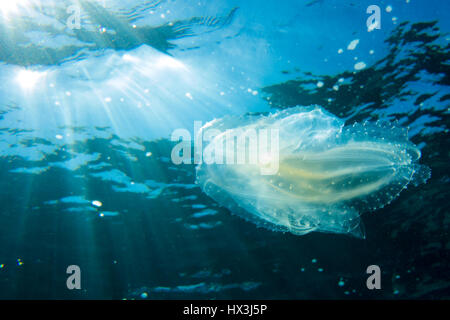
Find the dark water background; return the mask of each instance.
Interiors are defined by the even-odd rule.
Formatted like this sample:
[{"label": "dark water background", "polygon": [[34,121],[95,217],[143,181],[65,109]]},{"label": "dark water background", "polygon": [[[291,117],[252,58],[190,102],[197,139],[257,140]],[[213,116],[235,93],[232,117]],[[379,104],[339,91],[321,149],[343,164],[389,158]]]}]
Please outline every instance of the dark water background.
[{"label": "dark water background", "polygon": [[[4,150],[39,149],[42,156],[33,158],[19,152],[2,152],[0,163],[0,298],[126,299],[213,299],[234,298],[279,299],[448,299],[450,295],[449,181],[449,124],[450,76],[448,30],[442,31],[438,21],[425,21],[399,21],[385,38],[385,53],[364,69],[316,74],[297,67],[279,69],[285,80],[258,87],[260,100],[270,108],[279,109],[302,105],[318,104],[350,123],[368,120],[398,120],[402,126],[409,126],[411,140],[422,148],[422,162],[431,168],[432,178],[424,185],[410,187],[388,206],[362,217],[367,232],[364,240],[341,235],[315,233],[299,236],[262,229],[235,216],[219,206],[196,186],[194,165],[174,166],[169,159],[174,143],[166,139],[124,138],[111,127],[68,125],[57,127],[81,138],[59,141],[56,149],[54,139],[37,134],[32,128],[13,127],[6,120],[9,114],[23,110],[23,105],[3,98],[0,113],[0,129]],[[77,50],[62,53],[56,51],[42,60],[33,48],[21,51],[11,43],[1,48],[0,59],[7,65],[59,65],[63,56],[76,54]],[[179,23],[154,32],[160,35],[158,44],[147,41],[123,46],[116,43],[114,50],[131,50],[143,44],[170,54],[170,39],[186,37],[188,28],[173,34]],[[74,263],[82,269],[82,291],[67,291],[65,269]],[[382,290],[370,291],[366,288],[366,267],[375,264],[382,269]],[[234,13],[230,11],[220,19],[207,21],[214,27],[228,23]],[[314,7],[327,6],[327,0],[308,5]],[[208,20],[193,19],[185,20],[191,25]],[[345,79],[337,91],[332,88],[341,78]],[[93,200],[101,201],[101,208],[92,204]],[[324,82],[322,87],[316,87],[317,80]]]}]

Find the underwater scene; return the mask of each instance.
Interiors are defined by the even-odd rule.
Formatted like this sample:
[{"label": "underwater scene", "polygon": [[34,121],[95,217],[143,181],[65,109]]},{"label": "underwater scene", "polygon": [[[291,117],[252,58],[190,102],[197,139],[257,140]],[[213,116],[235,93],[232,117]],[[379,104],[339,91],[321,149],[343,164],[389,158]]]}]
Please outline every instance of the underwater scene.
[{"label": "underwater scene", "polygon": [[309,300],[314,299],[414,299],[437,300],[450,299],[450,1],[438,0],[150,0],[0,0],[0,299],[86,299],[90,300],[259,299]]}]

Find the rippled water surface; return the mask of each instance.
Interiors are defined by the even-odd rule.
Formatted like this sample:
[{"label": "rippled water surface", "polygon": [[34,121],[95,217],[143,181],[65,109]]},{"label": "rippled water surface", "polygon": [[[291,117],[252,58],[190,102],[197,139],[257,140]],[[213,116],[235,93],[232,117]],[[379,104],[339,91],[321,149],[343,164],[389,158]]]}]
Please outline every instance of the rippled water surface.
[{"label": "rippled water surface", "polygon": [[[360,1],[334,0],[258,1],[98,0],[12,0],[0,2],[0,260],[0,298],[83,299],[212,299],[235,298],[289,299],[449,299],[450,295],[449,183],[450,2],[437,0]],[[171,133],[180,127],[194,133],[194,122],[204,123],[223,117],[240,117],[250,114],[262,115],[298,106],[321,106],[324,111],[343,119],[346,125],[379,121],[408,129],[408,139],[421,151],[420,163],[431,169],[431,176],[425,184],[410,185],[387,206],[361,215],[366,239],[337,234],[312,232],[302,236],[270,230],[244,220],[203,192],[196,182],[196,164],[173,164]],[[66,289],[66,267],[77,264],[82,270],[81,290]],[[376,265],[381,267],[382,290],[367,290],[367,266]],[[368,6],[380,7],[380,29],[367,30]]]}]

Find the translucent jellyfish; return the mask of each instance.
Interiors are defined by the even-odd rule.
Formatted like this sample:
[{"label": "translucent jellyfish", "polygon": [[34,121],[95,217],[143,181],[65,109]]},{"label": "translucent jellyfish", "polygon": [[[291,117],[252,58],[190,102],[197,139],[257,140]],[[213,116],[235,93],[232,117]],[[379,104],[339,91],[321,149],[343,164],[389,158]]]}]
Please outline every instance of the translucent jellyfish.
[{"label": "translucent jellyfish", "polygon": [[[241,117],[227,117],[207,123],[199,133],[204,142],[203,161],[197,167],[197,182],[205,193],[235,214],[258,225],[277,231],[288,231],[297,235],[303,235],[313,231],[350,234],[361,238],[365,236],[360,217],[362,213],[383,207],[394,199],[411,183],[415,184],[424,183],[430,176],[429,168],[418,163],[421,154],[419,148],[408,140],[406,129],[387,123],[364,123],[344,126],[344,121],[317,107],[296,107],[266,115],[248,115]],[[269,142],[270,132],[277,132],[277,139]],[[263,171],[269,164],[277,170]],[[269,147],[262,148],[262,140],[266,140]],[[278,163],[267,161],[267,155]]]}]

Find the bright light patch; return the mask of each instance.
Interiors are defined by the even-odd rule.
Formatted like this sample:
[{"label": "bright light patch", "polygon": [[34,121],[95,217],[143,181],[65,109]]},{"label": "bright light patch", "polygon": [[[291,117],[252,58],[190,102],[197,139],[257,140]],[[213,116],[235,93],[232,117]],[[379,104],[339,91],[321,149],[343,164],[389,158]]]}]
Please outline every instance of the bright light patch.
[{"label": "bright light patch", "polygon": [[0,12],[5,16],[7,16],[12,13],[17,13],[20,9],[29,4],[29,0],[1,0],[0,3]]},{"label": "bright light patch", "polygon": [[167,56],[163,56],[159,58],[157,62],[157,66],[162,68],[179,69],[186,69],[185,65],[179,61],[171,57]]},{"label": "bright light patch", "polygon": [[124,61],[138,63],[139,61],[139,59],[129,54],[124,54],[122,57],[122,58]]},{"label": "bright light patch", "polygon": [[20,71],[19,71],[16,77],[16,80],[20,86],[24,89],[32,89],[38,82],[40,80],[46,75],[46,72],[40,72],[28,70],[22,70]]}]

